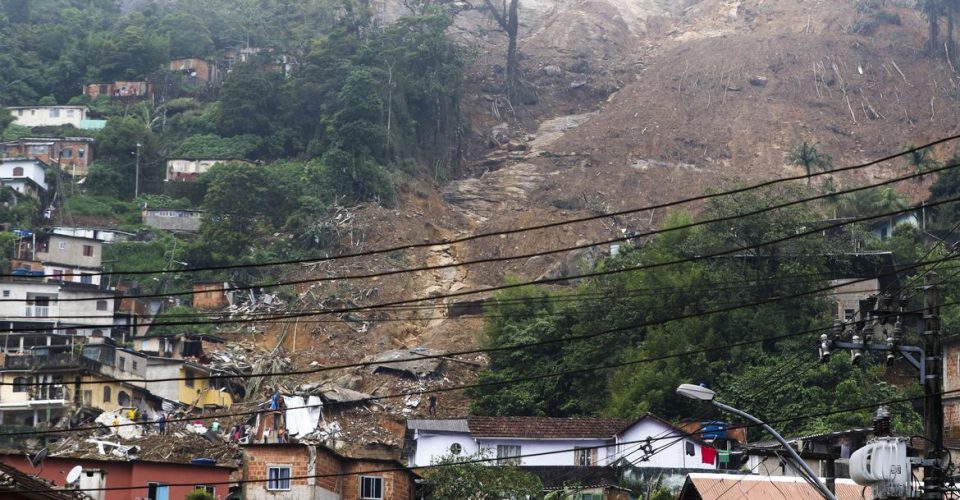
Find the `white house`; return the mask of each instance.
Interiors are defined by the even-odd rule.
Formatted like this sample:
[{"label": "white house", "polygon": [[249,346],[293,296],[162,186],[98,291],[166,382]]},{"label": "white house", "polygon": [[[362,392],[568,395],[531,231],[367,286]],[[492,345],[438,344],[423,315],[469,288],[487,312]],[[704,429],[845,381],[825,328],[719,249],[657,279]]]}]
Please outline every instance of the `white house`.
[{"label": "white house", "polygon": [[22,194],[38,198],[48,189],[45,180],[45,176],[49,167],[40,160],[19,158],[20,159],[0,159],[0,185],[10,187]]},{"label": "white house", "polygon": [[168,158],[166,164],[166,181],[171,182],[178,181],[189,182],[193,182],[197,180],[201,174],[208,172],[213,166],[219,163],[243,163],[252,165],[254,163],[247,160],[237,159],[217,159],[211,158],[207,159],[191,158]]},{"label": "white house", "polygon": [[87,285],[74,284],[69,282],[48,282],[32,279],[8,278],[0,282],[0,321],[13,323],[24,322],[29,323],[36,331],[50,330],[73,335],[89,336],[94,335],[108,335],[114,323],[114,292]]},{"label": "white house", "polygon": [[75,106],[64,105],[60,106],[8,107],[17,125],[29,127],[54,126],[72,125],[77,128],[81,128],[81,121],[88,119],[89,108],[85,106]]},{"label": "white house", "polygon": [[651,467],[670,469],[716,470],[716,450],[669,423],[653,415],[649,414],[637,420],[611,419],[577,419],[538,417],[469,417],[457,419],[412,419],[407,421],[408,435],[408,462],[411,467],[424,466],[445,455],[470,455],[482,451],[489,457],[512,462],[522,466],[604,466],[628,463],[636,468]]}]

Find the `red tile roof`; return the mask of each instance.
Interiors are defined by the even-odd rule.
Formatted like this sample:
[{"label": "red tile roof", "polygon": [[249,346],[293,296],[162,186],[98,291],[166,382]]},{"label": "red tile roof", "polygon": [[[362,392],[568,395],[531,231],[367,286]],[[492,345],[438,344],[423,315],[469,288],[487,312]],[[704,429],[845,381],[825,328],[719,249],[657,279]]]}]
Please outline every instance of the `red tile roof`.
[{"label": "red tile roof", "polygon": [[589,419],[538,417],[468,417],[468,426],[471,433],[474,437],[502,437],[556,439],[570,438],[574,439],[595,438],[608,438],[612,437],[632,424],[635,420],[623,419]]}]

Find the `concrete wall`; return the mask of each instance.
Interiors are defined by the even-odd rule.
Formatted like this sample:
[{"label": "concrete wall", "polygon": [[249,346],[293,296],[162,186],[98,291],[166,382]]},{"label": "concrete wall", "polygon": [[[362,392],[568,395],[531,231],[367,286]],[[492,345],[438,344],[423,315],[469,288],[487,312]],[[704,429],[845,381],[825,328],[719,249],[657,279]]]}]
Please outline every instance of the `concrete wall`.
[{"label": "concrete wall", "polygon": [[[97,268],[101,266],[102,256],[102,243],[98,240],[82,238],[56,234],[51,234],[45,238],[47,243],[46,248],[42,251],[39,236],[37,246],[36,259],[41,261],[90,268]],[[86,248],[91,255],[83,255]]]},{"label": "concrete wall", "polygon": [[423,466],[430,465],[432,461],[442,456],[450,454],[450,448],[455,443],[459,444],[462,449],[461,455],[471,455],[479,452],[479,447],[472,437],[466,433],[431,433],[422,431],[418,431],[416,442],[416,451],[411,458],[410,466]]},{"label": "concrete wall", "polygon": [[169,181],[193,181],[200,175],[210,170],[212,166],[218,163],[223,163],[230,160],[210,159],[171,159],[167,161],[167,172],[166,179]]},{"label": "concrete wall", "polygon": [[[646,419],[638,422],[628,429],[622,435],[618,447],[618,456],[626,456],[635,466],[645,467],[708,469],[717,469],[715,464],[703,463],[702,456],[702,445],[694,441],[685,439],[677,439],[681,436],[675,429],[671,429],[652,419]],[[639,445],[649,437],[652,439],[651,443],[652,449],[661,450],[646,461],[640,461],[646,454],[639,450]],[[694,455],[686,455],[686,441],[694,443]]]},{"label": "concrete wall", "polygon": [[71,125],[80,129],[80,121],[87,118],[88,108],[84,106],[38,106],[36,107],[13,107],[9,109],[15,120],[16,124],[28,127],[51,126]]},{"label": "concrete wall", "polygon": [[199,231],[202,222],[203,212],[191,210],[161,209],[148,209],[141,212],[143,224],[153,227],[170,231],[182,231],[195,232]]},{"label": "concrete wall", "polygon": [[[497,457],[497,445],[504,445],[520,446],[521,461],[519,465],[528,466],[569,466],[576,465],[573,448],[584,447],[593,447],[613,444],[613,440],[595,440],[553,439],[549,440],[496,438],[498,439],[478,439],[479,445],[488,457],[493,458]],[[596,455],[600,465],[608,465],[611,452],[615,449],[611,446],[598,449]]]}]

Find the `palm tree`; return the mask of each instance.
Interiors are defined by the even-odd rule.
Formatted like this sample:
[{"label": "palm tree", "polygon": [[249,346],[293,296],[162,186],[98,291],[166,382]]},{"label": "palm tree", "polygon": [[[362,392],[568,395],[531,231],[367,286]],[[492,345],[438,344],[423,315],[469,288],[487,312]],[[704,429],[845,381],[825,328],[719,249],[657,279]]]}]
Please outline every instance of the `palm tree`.
[{"label": "palm tree", "polygon": [[802,143],[795,146],[787,153],[786,157],[788,161],[795,165],[803,166],[805,170],[807,178],[807,183],[809,186],[814,167],[828,172],[831,168],[831,159],[829,155],[819,150],[819,143],[810,143],[804,140]]},{"label": "palm tree", "polygon": [[840,216],[853,217],[867,217],[909,208],[909,203],[906,198],[890,186],[852,192],[840,196],[837,206]]},{"label": "palm tree", "polygon": [[930,147],[919,149],[914,145],[910,144],[905,148],[912,151],[906,154],[905,158],[908,169],[914,171],[917,175],[914,180],[918,183],[922,183],[924,173],[932,169],[939,167],[940,163],[933,158],[933,153]]}]

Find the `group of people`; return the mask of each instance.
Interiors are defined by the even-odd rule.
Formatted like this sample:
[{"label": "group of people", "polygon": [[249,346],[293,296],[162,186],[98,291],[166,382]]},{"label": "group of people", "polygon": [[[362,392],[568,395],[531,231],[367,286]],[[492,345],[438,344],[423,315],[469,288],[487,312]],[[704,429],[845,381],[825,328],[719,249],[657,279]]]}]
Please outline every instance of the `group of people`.
[{"label": "group of people", "polygon": [[[152,427],[149,418],[145,412],[139,411],[135,408],[130,408],[125,411],[125,415],[130,422],[140,425],[141,429],[144,434],[150,433]],[[167,415],[162,412],[157,414],[154,422],[158,433],[162,435],[166,434],[167,428]],[[112,427],[119,427],[121,424],[119,418],[120,412],[113,417]]]}]

